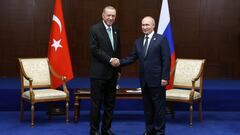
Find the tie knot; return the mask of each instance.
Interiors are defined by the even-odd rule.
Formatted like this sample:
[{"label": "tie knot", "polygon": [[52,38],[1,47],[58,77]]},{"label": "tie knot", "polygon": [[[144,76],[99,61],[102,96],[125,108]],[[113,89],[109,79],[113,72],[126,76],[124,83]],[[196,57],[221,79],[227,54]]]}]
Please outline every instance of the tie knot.
[{"label": "tie knot", "polygon": [[111,31],[111,27],[108,27],[107,30],[110,31]]},{"label": "tie knot", "polygon": [[148,39],[149,38],[147,34],[145,37],[145,39]]}]

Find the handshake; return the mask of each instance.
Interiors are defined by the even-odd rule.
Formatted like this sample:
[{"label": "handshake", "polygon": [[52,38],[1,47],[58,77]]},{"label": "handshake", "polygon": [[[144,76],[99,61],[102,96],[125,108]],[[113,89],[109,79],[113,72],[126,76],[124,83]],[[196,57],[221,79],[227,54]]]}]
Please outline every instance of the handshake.
[{"label": "handshake", "polygon": [[120,64],[120,60],[117,58],[112,58],[110,62],[113,67],[118,67]]}]

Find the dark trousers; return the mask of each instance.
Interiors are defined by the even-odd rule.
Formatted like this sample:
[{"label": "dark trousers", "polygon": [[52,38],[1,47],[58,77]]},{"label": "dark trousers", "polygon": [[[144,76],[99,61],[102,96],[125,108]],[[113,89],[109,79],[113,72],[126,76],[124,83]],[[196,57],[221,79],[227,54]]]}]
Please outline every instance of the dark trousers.
[{"label": "dark trousers", "polygon": [[155,135],[164,135],[165,133],[165,124],[166,122],[165,117],[166,99],[166,92],[164,87],[149,87],[146,83],[142,88],[143,99],[144,105],[144,110],[145,120],[146,130],[149,132],[153,132],[154,134]]},{"label": "dark trousers", "polygon": [[103,109],[104,111],[102,119],[102,125],[101,129],[105,131],[110,129],[111,127],[112,120],[114,107],[115,107],[116,88],[117,81],[116,77],[108,80],[96,79],[92,79],[90,80],[91,84],[91,112],[90,117],[91,115],[90,125],[91,131],[93,131],[94,132],[99,130],[99,128],[101,116],[100,117],[101,106],[103,103]]}]

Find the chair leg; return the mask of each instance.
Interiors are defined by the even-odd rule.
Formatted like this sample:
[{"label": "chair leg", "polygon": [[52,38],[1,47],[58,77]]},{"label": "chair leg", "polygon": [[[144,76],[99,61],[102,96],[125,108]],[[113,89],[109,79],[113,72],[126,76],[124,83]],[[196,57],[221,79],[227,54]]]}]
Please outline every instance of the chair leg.
[{"label": "chair leg", "polygon": [[35,108],[34,107],[34,103],[32,103],[31,108],[31,126],[34,127],[34,114]]},{"label": "chair leg", "polygon": [[202,100],[200,100],[199,103],[199,120],[202,121]]},{"label": "chair leg", "polygon": [[69,103],[70,102],[66,101],[66,121],[67,125],[69,121],[68,115],[69,109]]},{"label": "chair leg", "polygon": [[189,108],[190,114],[190,127],[192,127],[192,122],[193,110],[193,105],[191,103]]},{"label": "chair leg", "polygon": [[22,97],[20,100],[20,121],[22,121],[24,117],[24,105]]}]

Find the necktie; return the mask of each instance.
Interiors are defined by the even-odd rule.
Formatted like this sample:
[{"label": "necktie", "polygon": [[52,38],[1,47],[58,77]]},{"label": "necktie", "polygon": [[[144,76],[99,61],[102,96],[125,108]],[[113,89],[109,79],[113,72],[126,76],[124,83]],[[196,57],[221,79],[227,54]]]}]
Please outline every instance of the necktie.
[{"label": "necktie", "polygon": [[111,27],[107,28],[108,35],[111,42],[111,44],[114,51],[114,44],[112,32],[111,28],[109,28]]},{"label": "necktie", "polygon": [[145,42],[143,47],[144,51],[144,58],[146,56],[147,52],[148,43],[149,41],[148,42],[149,38],[147,35],[145,38]]}]

